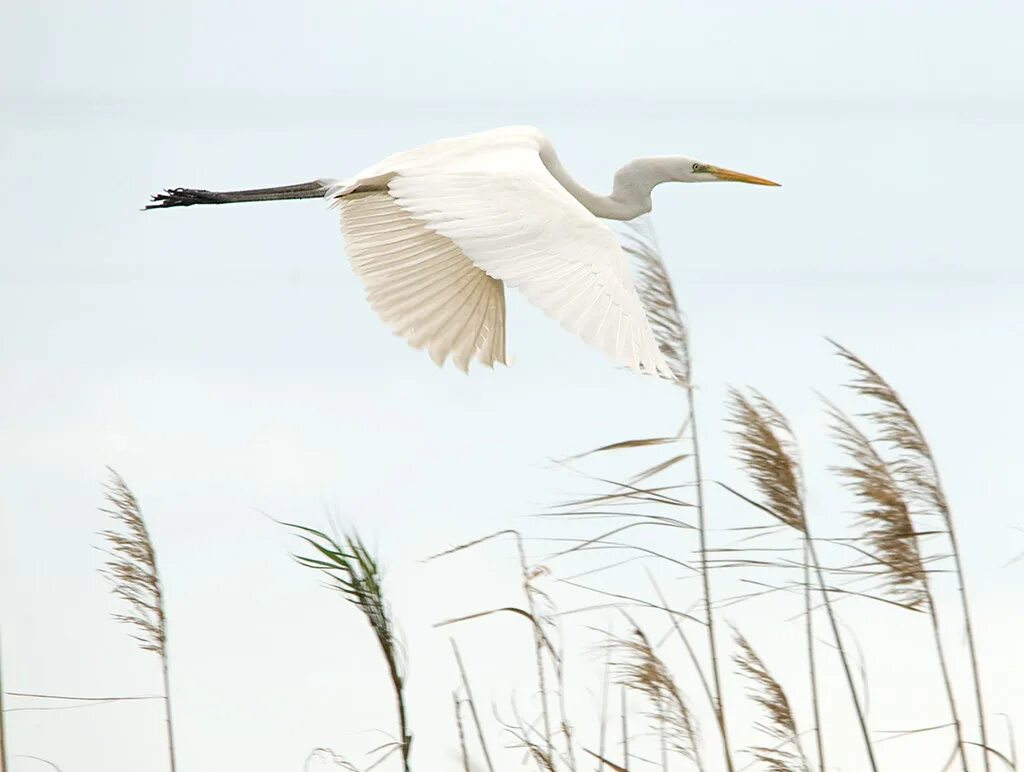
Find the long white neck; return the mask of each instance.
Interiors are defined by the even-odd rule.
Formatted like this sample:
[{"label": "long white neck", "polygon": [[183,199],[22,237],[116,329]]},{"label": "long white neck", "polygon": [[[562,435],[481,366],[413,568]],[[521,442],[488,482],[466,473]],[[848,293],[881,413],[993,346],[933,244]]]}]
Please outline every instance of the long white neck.
[{"label": "long white neck", "polygon": [[692,162],[688,158],[669,156],[634,159],[624,166],[615,174],[613,188],[610,195],[597,194],[575,181],[564,168],[550,143],[545,141],[540,150],[540,157],[548,171],[567,191],[595,216],[615,220],[631,220],[652,210],[651,191],[658,184],[670,181],[687,181]]}]

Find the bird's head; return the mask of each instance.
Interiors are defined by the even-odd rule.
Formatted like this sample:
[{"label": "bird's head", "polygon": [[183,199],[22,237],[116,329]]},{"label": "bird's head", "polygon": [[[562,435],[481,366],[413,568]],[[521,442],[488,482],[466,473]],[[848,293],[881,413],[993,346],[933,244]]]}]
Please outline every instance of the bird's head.
[{"label": "bird's head", "polygon": [[679,157],[674,165],[673,181],[682,182],[715,182],[726,181],[768,186],[780,186],[779,183],[763,178],[727,169],[691,159]]}]

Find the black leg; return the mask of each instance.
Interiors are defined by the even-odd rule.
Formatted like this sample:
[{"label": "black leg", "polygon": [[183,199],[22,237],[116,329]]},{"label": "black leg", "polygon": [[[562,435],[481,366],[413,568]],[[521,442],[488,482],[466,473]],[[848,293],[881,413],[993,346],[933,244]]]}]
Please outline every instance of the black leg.
[{"label": "black leg", "polygon": [[219,204],[260,201],[316,198],[324,196],[326,189],[321,183],[315,181],[291,186],[235,191],[218,192],[199,189],[178,188],[168,189],[151,197],[151,203],[144,208],[151,209],[202,204]]}]

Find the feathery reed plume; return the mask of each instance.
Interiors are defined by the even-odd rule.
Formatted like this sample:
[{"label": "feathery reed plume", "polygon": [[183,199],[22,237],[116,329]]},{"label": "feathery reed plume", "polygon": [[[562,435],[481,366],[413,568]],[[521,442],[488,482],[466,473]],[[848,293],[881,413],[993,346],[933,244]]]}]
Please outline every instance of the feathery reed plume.
[{"label": "feathery reed plume", "polygon": [[990,770],[988,738],[977,653],[960,550],[951,510],[943,489],[936,461],[922,430],[907,406],[889,383],[863,360],[841,345],[830,340],[839,356],[853,368],[855,376],[849,386],[854,392],[875,402],[878,408],[865,416],[879,431],[879,441],[897,454],[892,466],[893,473],[911,507],[924,516],[937,516],[944,525],[950,544],[958,585],[973,682],[985,770]]},{"label": "feathery reed plume", "polygon": [[138,501],[118,474],[111,469],[111,480],[106,486],[105,497],[111,508],[100,509],[115,520],[123,530],[104,530],[100,534],[108,544],[107,553],[110,557],[101,573],[110,581],[113,595],[127,604],[129,613],[114,614],[115,619],[134,628],[132,636],[143,650],[154,652],[162,656],[165,652],[166,628],[161,589],[154,550]]},{"label": "feathery reed plume", "polygon": [[651,717],[657,722],[657,728],[664,731],[670,748],[695,763],[699,770],[704,770],[699,748],[700,742],[695,720],[680,690],[664,662],[658,657],[646,636],[638,627],[634,627],[632,634],[624,638],[613,638],[608,644],[621,659],[613,660],[613,668],[618,684],[645,695],[652,709]]},{"label": "feathery reed plume", "polygon": [[169,676],[169,661],[167,649],[167,626],[162,589],[153,545],[138,501],[121,476],[108,467],[111,479],[105,486],[105,496],[108,506],[99,510],[112,517],[116,527],[99,532],[108,545],[104,551],[108,558],[100,572],[110,582],[112,594],[127,605],[127,612],[113,615],[115,619],[133,628],[132,638],[137,641],[141,649],[157,653],[161,662],[169,759],[171,771],[176,770]]},{"label": "feathery reed plume", "polygon": [[962,768],[967,770],[967,758],[959,714],[939,627],[938,612],[931,590],[928,575],[922,559],[918,533],[915,529],[908,504],[896,478],[896,471],[877,451],[870,441],[849,417],[833,406],[828,405],[832,433],[838,445],[848,456],[851,465],[834,468],[860,504],[859,519],[863,528],[862,540],[866,545],[865,552],[879,564],[881,574],[891,595],[908,609],[926,611],[930,616],[934,641],[956,737]]},{"label": "feathery reed plume", "polygon": [[730,393],[730,421],[734,426],[733,434],[737,456],[763,498],[762,504],[738,495],[802,534],[813,566],[865,746],[871,768],[874,772],[878,770],[864,712],[856,687],[848,656],[841,637],[838,621],[829,596],[829,592],[806,517],[802,484],[802,477],[795,438],[781,412],[766,398],[756,392],[751,399],[734,389]]},{"label": "feathery reed plume", "polygon": [[730,750],[719,660],[708,557],[707,524],[702,468],[692,374],[692,362],[688,330],[678,304],[666,266],[660,254],[653,228],[648,218],[639,218],[625,237],[623,247],[636,260],[636,284],[638,295],[654,331],[655,337],[678,384],[685,389],[687,404],[686,426],[689,430],[695,485],[702,591],[712,680],[714,684],[713,711],[719,731],[727,772],[735,772]]},{"label": "feathery reed plume", "polygon": [[781,685],[771,674],[748,640],[734,627],[734,640],[740,651],[732,657],[741,673],[753,683],[750,692],[751,698],[764,709],[768,717],[767,723],[756,726],[776,742],[774,747],[757,746],[750,749],[754,758],[765,765],[772,772],[791,772],[797,768],[808,772],[809,766],[800,742],[795,720],[789,701]]},{"label": "feathery reed plume", "polygon": [[632,228],[622,234],[621,241],[623,250],[634,258],[637,293],[660,349],[677,381],[684,386],[690,383],[691,369],[688,334],[666,267],[661,257],[653,229],[645,218],[641,218]]},{"label": "feathery reed plume", "polygon": [[[803,483],[798,451],[791,428],[785,418],[770,401],[756,391],[750,399],[734,389],[730,391],[731,401],[730,423],[734,424],[738,459],[747,471],[767,502],[765,510],[782,522],[802,534],[807,555],[807,530],[803,500]],[[824,770],[824,750],[821,733],[818,690],[813,648],[812,615],[809,584],[805,575],[805,596],[809,670],[815,721],[815,728],[820,768]]]},{"label": "feathery reed plume", "polygon": [[342,545],[334,538],[318,530],[291,523],[284,523],[315,552],[310,556],[295,555],[294,559],[302,566],[316,570],[328,578],[327,586],[340,592],[344,598],[359,609],[371,627],[386,663],[395,696],[401,739],[398,743],[405,771],[409,772],[412,736],[408,728],[404,689],[404,676],[401,649],[384,595],[380,567],[371,553],[356,534],[345,536]]},{"label": "feathery reed plume", "polygon": [[752,398],[748,398],[733,388],[730,392],[731,406],[729,421],[735,428],[737,458],[762,494],[768,511],[785,524],[806,535],[806,529],[803,502],[803,486],[799,458],[791,429],[783,416],[764,396],[754,391]]},{"label": "feathery reed plume", "polygon": [[854,369],[855,375],[848,387],[856,393],[877,403],[878,408],[863,415],[878,431],[878,441],[897,453],[892,466],[895,475],[907,497],[921,514],[939,517],[948,528],[952,526],[951,512],[940,482],[937,466],[930,448],[918,423],[897,393],[878,373],[857,356],[837,343],[831,341],[837,350],[837,354]]},{"label": "feathery reed plume", "polygon": [[851,490],[861,507],[858,513],[864,543],[870,556],[877,562],[889,594],[910,609],[918,610],[928,602],[927,579],[909,509],[889,466],[879,455],[868,439],[850,419],[835,407],[829,406],[832,434],[838,446],[849,458],[849,465],[834,468],[846,487]]}]

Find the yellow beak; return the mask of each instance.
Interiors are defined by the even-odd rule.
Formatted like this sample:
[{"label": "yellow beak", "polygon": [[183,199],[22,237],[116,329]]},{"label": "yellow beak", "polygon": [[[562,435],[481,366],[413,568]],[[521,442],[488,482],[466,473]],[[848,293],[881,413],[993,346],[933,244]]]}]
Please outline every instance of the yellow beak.
[{"label": "yellow beak", "polygon": [[780,186],[780,184],[770,180],[750,175],[713,166],[708,166],[707,171],[719,180],[741,182],[752,184],[768,186]]}]

